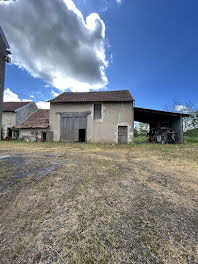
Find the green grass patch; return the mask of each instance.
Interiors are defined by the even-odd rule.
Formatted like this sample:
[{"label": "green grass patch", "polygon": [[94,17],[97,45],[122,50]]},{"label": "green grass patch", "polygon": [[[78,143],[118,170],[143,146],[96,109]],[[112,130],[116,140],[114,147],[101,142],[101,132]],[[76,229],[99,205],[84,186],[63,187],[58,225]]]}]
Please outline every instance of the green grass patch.
[{"label": "green grass patch", "polygon": [[148,141],[147,137],[145,136],[137,136],[139,137],[135,137],[134,140],[136,142],[143,142]]},{"label": "green grass patch", "polygon": [[185,142],[198,143],[198,137],[193,137],[185,136],[184,139]]}]

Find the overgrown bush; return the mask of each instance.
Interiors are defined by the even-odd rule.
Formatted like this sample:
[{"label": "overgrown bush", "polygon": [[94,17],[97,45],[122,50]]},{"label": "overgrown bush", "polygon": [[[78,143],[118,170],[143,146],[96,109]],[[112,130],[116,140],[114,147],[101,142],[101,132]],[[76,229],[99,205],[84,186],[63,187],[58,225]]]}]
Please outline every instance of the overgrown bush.
[{"label": "overgrown bush", "polygon": [[188,131],[184,132],[184,136],[191,137],[198,137],[198,128],[193,128],[195,129],[186,130]]},{"label": "overgrown bush", "polygon": [[134,137],[138,137],[139,136],[139,132],[138,132],[137,128],[134,128]]},{"label": "overgrown bush", "polygon": [[18,128],[14,126],[12,127],[13,135],[13,139],[14,137],[17,141],[19,137],[19,128]]},{"label": "overgrown bush", "polygon": [[2,126],[1,128],[1,140],[5,139],[4,138],[4,130]]}]

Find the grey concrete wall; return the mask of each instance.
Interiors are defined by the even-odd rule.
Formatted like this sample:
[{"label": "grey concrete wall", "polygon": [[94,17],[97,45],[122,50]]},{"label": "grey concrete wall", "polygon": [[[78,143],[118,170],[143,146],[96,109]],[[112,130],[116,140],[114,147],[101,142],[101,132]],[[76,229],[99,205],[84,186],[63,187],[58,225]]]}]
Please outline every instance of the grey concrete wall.
[{"label": "grey concrete wall", "polygon": [[128,126],[128,143],[133,142],[134,138],[134,113],[132,101],[131,103],[121,103],[102,103],[102,118],[98,120],[94,120],[93,115],[93,103],[82,103],[64,104],[60,104],[50,103],[50,130],[53,131],[53,135],[54,141],[60,141],[60,114],[57,113],[70,112],[83,112],[90,111],[92,114],[88,115],[87,130],[87,141],[89,142],[114,143],[118,143],[118,126]]},{"label": "grey concrete wall", "polygon": [[[4,57],[6,53],[6,47],[0,35],[0,128],[1,130],[2,120],[2,110],[3,98],[4,86],[5,70],[5,66]],[[0,139],[1,141],[1,137],[0,135]]]},{"label": "grey concrete wall", "polygon": [[35,103],[33,102],[31,103],[30,103],[18,109],[17,108],[16,115],[16,125],[18,125],[24,121],[25,120],[38,109]]},{"label": "grey concrete wall", "polygon": [[46,132],[49,130],[47,129],[38,129],[34,128],[36,129],[20,129],[20,134],[19,136],[22,140],[22,137],[25,141],[30,142],[37,142],[35,141],[41,142],[42,136],[42,132]]},{"label": "grey concrete wall", "polygon": [[12,126],[16,126],[16,113],[14,112],[3,112],[2,119],[2,124],[3,126],[7,126],[11,127]]},{"label": "grey concrete wall", "polygon": [[7,136],[7,128],[13,128],[11,127],[16,126],[16,113],[14,112],[3,112],[2,119],[2,126],[4,130],[4,138],[8,137]]}]

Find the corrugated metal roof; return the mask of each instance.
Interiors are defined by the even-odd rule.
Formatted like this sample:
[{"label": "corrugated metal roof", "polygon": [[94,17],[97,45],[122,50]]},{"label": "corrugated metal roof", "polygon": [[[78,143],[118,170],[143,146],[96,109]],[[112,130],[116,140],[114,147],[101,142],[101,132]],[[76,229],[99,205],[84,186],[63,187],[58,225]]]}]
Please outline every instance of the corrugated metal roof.
[{"label": "corrugated metal roof", "polygon": [[147,109],[138,107],[134,107],[134,121],[142,122],[147,123],[161,121],[173,120],[181,116],[182,117],[187,117],[190,115],[186,114],[174,112],[171,112],[159,110]]},{"label": "corrugated metal roof", "polygon": [[185,113],[174,112],[159,110],[150,109],[137,107],[134,107],[134,111],[135,109],[137,113],[138,111],[141,112],[158,114],[165,115],[180,116],[186,117],[190,116],[189,114]]}]

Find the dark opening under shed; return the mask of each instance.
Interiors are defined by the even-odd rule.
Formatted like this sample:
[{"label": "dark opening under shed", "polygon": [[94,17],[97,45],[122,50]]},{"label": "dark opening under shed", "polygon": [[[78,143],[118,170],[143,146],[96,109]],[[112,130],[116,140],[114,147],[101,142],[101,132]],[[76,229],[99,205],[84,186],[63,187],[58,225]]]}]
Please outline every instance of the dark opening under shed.
[{"label": "dark opening under shed", "polygon": [[167,127],[177,132],[178,134],[178,143],[182,143],[183,141],[183,118],[185,117],[189,117],[189,115],[187,114],[171,112],[158,110],[148,109],[136,107],[134,107],[134,121],[143,122],[143,123],[147,123],[150,125],[150,129],[155,128],[153,129],[157,129],[163,127]]}]

